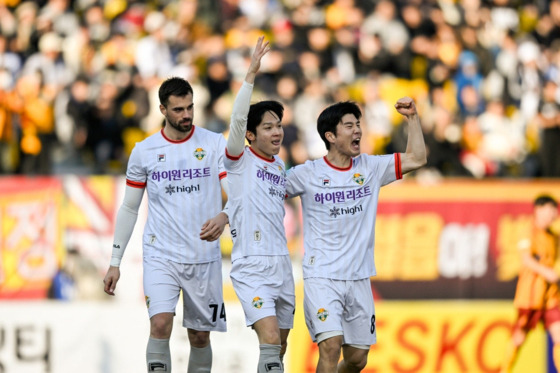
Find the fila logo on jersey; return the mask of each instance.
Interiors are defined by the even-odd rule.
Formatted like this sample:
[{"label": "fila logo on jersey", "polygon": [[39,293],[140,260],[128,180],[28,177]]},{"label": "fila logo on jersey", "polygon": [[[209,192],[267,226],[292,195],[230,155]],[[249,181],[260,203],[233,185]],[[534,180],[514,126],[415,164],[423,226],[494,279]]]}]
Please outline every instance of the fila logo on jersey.
[{"label": "fila logo on jersey", "polygon": [[363,185],[365,179],[364,176],[358,173],[356,173],[353,175],[353,179],[357,184],[362,185]]},{"label": "fila logo on jersey", "polygon": [[166,155],[164,154],[158,154],[157,157],[158,162],[165,162],[166,160]]},{"label": "fila logo on jersey", "polygon": [[319,320],[323,322],[326,321],[327,317],[328,317],[329,313],[326,309],[322,308],[320,308],[317,313],[317,317]]},{"label": "fila logo on jersey", "polygon": [[321,185],[324,187],[326,186],[330,186],[330,179],[326,178],[321,178],[320,181],[321,181]]},{"label": "fila logo on jersey", "polygon": [[205,150],[201,148],[196,148],[193,154],[198,160],[202,160],[206,155],[207,154]]},{"label": "fila logo on jersey", "polygon": [[264,302],[261,298],[257,296],[258,297],[254,297],[253,300],[252,304],[254,308],[260,309],[264,303]]}]

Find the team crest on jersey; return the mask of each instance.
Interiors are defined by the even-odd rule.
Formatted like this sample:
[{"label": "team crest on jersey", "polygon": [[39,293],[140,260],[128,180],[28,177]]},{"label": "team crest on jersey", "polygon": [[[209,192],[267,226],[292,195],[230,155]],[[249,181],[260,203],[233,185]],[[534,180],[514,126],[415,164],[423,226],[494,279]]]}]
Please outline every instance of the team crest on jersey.
[{"label": "team crest on jersey", "polygon": [[145,296],[145,300],[147,308],[149,308],[150,304],[150,300],[149,296]]},{"label": "team crest on jersey", "polygon": [[157,157],[157,161],[160,162],[165,162],[166,160],[166,155],[164,154],[158,154]]},{"label": "team crest on jersey", "polygon": [[362,185],[363,185],[365,179],[364,176],[358,173],[356,173],[353,175],[353,179],[357,184]]},{"label": "team crest on jersey", "polygon": [[329,313],[326,309],[322,308],[320,308],[317,313],[317,317],[319,320],[323,322],[326,321],[327,317],[328,317]]},{"label": "team crest on jersey", "polygon": [[257,296],[258,297],[254,297],[252,303],[253,307],[260,309],[264,303],[264,302],[261,298]]},{"label": "team crest on jersey", "polygon": [[207,154],[205,150],[201,148],[196,148],[196,149],[193,154],[198,160],[202,160],[206,155]]}]

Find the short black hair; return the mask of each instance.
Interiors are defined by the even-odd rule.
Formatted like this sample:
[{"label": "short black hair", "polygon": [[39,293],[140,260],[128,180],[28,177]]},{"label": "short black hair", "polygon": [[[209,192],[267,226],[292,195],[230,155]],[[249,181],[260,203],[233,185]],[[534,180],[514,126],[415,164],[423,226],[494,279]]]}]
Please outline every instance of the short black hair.
[{"label": "short black hair", "polygon": [[321,138],[325,144],[328,151],[330,148],[330,144],[325,135],[327,132],[331,132],[336,135],[336,127],[341,121],[344,115],[348,114],[352,114],[359,120],[362,115],[360,108],[356,103],[349,101],[341,102],[332,105],[323,110],[319,116],[317,122],[317,130]]},{"label": "short black hair", "polygon": [[551,204],[555,207],[558,207],[558,203],[556,199],[549,195],[543,195],[545,194],[538,196],[534,201],[534,206],[542,206],[547,204]]},{"label": "short black hair", "polygon": [[284,108],[282,104],[277,101],[270,100],[266,101],[262,101],[251,105],[249,110],[247,124],[247,131],[249,131],[256,135],[257,133],[257,127],[261,122],[266,112],[270,111],[274,113],[279,119],[281,121],[283,117]]},{"label": "short black hair", "polygon": [[160,104],[166,107],[169,101],[169,97],[172,96],[183,97],[189,94],[193,94],[193,90],[189,82],[182,78],[178,77],[172,77],[165,80],[160,87],[158,92]]}]

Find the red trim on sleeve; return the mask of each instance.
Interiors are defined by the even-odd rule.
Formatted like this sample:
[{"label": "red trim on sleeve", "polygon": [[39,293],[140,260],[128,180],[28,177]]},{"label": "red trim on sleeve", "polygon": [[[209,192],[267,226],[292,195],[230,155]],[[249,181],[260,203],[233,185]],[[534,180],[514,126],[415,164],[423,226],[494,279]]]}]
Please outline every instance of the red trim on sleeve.
[{"label": "red trim on sleeve", "polygon": [[221,172],[219,175],[219,179],[221,180],[226,177],[227,177],[227,172],[223,171],[225,172]]},{"label": "red trim on sleeve", "polygon": [[394,154],[395,158],[395,169],[396,179],[398,180],[403,178],[402,169],[401,159],[401,155],[400,153],[396,153]]},{"label": "red trim on sleeve", "polygon": [[238,156],[233,156],[229,154],[226,146],[225,153],[226,157],[231,160],[233,161],[237,161],[243,156],[244,152],[243,150]]},{"label": "red trim on sleeve", "polygon": [[138,188],[145,188],[147,184],[146,182],[138,182],[127,179],[126,180],[126,185],[131,187]]}]

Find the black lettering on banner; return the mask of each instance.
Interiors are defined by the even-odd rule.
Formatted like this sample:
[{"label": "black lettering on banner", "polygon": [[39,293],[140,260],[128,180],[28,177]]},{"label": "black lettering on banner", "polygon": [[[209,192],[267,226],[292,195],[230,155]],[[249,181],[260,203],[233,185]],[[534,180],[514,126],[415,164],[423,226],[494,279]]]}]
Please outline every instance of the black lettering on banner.
[{"label": "black lettering on banner", "polygon": [[45,373],[51,373],[51,331],[49,328],[45,328],[45,340],[44,344],[45,352],[32,354],[28,352],[29,348],[37,347],[37,338],[33,338],[38,335],[34,326],[17,327],[15,331],[16,351],[16,355],[19,361],[27,362],[44,361],[45,365]]},{"label": "black lettering on banner", "polygon": [[[215,304],[210,304],[209,307],[212,308],[213,312],[212,318],[212,322],[216,322],[218,315],[218,311],[219,305]],[[226,321],[226,317],[224,303],[222,303],[219,317],[225,321]]]},{"label": "black lettering on banner", "polygon": [[374,334],[376,326],[375,325],[375,315],[372,315],[371,319],[371,323],[370,330],[371,334]]}]

